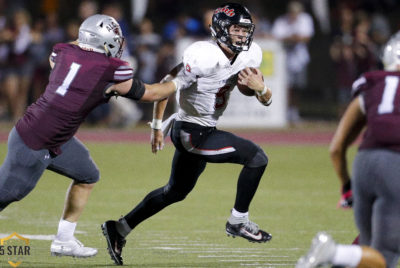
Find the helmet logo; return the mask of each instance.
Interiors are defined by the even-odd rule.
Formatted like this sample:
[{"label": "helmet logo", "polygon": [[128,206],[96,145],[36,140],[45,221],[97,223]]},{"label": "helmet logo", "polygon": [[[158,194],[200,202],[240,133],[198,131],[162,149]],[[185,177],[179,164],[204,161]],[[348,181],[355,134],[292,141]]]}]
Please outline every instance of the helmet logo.
[{"label": "helmet logo", "polygon": [[235,13],[234,9],[229,9],[228,6],[224,6],[226,7],[217,8],[214,13],[214,14],[221,13],[225,13],[227,16],[232,17],[236,14]]},{"label": "helmet logo", "polygon": [[108,24],[107,23],[106,28],[109,32],[113,31],[115,34],[120,35],[119,28],[118,24],[117,24],[112,21],[111,20],[110,24]]},{"label": "helmet logo", "polygon": [[187,72],[191,72],[191,68],[189,64],[187,63],[185,67],[185,68]]}]

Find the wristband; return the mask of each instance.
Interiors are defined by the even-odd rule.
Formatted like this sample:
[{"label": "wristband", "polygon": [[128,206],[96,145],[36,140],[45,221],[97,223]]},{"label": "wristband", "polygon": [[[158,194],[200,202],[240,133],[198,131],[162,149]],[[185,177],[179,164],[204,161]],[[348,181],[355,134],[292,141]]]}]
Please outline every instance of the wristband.
[{"label": "wristband", "polygon": [[267,86],[264,86],[264,89],[260,92],[261,91],[256,91],[256,93],[258,96],[262,96],[266,93],[268,89]]},{"label": "wristband", "polygon": [[264,106],[269,106],[272,102],[272,96],[267,102],[263,103]]},{"label": "wristband", "polygon": [[160,119],[153,119],[150,126],[151,126],[152,129],[160,130],[162,127],[162,120]]}]

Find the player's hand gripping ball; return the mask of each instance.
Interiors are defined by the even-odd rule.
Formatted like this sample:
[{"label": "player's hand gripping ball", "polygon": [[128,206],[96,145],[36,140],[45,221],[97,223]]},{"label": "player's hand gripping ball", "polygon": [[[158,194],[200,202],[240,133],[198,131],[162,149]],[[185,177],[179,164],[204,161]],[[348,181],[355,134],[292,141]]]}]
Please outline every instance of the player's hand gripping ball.
[{"label": "player's hand gripping ball", "polygon": [[[241,93],[246,96],[253,96],[255,95],[255,91],[251,89],[247,86],[245,85],[241,85],[238,81],[237,86],[238,88]],[[255,74],[257,74],[257,72],[256,68],[250,67],[249,69]]]}]

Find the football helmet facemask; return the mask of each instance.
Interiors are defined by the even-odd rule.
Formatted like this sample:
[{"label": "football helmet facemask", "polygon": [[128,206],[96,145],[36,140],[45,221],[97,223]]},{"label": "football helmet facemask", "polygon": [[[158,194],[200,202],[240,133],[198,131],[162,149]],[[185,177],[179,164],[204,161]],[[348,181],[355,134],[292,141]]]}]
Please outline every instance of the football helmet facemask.
[{"label": "football helmet facemask", "polygon": [[[253,23],[251,15],[247,8],[239,4],[235,3],[228,3],[217,8],[214,12],[212,19],[212,25],[210,25],[210,28],[213,39],[214,38],[220,43],[224,44],[236,54],[242,51],[247,51],[250,47],[253,39],[253,35],[255,26]],[[233,25],[237,25],[241,27],[245,27],[247,31],[247,35],[244,41],[239,41],[233,42],[232,36],[229,32],[229,28]]]},{"label": "football helmet facemask", "polygon": [[381,59],[383,64],[386,71],[397,71],[397,66],[399,66],[400,64],[400,32],[396,34],[387,42],[387,43],[384,48],[383,51]]},{"label": "football helmet facemask", "polygon": [[107,56],[112,57],[120,58],[122,54],[123,50],[124,37],[123,37],[121,29],[117,21],[112,17],[105,15],[97,14],[89,17],[80,25],[79,32],[78,42],[80,47],[86,49],[91,50],[96,52],[105,53]]}]

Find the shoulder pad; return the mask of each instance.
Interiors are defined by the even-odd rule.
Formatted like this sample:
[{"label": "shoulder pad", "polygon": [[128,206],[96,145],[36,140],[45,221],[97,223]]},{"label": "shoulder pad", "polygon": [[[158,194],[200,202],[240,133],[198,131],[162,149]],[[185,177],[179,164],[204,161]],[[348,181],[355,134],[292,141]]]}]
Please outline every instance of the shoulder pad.
[{"label": "shoulder pad", "polygon": [[59,51],[61,50],[72,46],[71,44],[63,43],[58,43],[53,46],[53,51]]},{"label": "shoulder pad", "polygon": [[259,68],[261,64],[262,60],[262,50],[260,46],[257,43],[253,42],[252,43],[248,52],[247,50],[248,55],[246,55],[246,57],[248,60],[249,61],[247,66],[250,67],[252,67]]},{"label": "shoulder pad", "polygon": [[113,57],[109,57],[109,60],[112,65],[119,66],[129,66],[131,65],[127,62],[123,60]]},{"label": "shoulder pad", "polygon": [[185,51],[183,55],[183,60],[185,71],[188,71],[196,75],[203,75],[211,72],[218,64],[221,60],[221,53],[223,57],[224,56],[221,50],[217,45],[207,41],[198,41],[189,46]]},{"label": "shoulder pad", "polygon": [[109,61],[114,70],[113,80],[117,82],[125,81],[133,78],[133,70],[129,63],[127,62],[116,58],[110,57],[109,60],[111,61]]},{"label": "shoulder pad", "polygon": [[364,85],[366,84],[367,80],[365,76],[365,73],[358,78],[358,79],[353,82],[352,87],[351,94],[353,97],[357,96],[361,92]]}]

